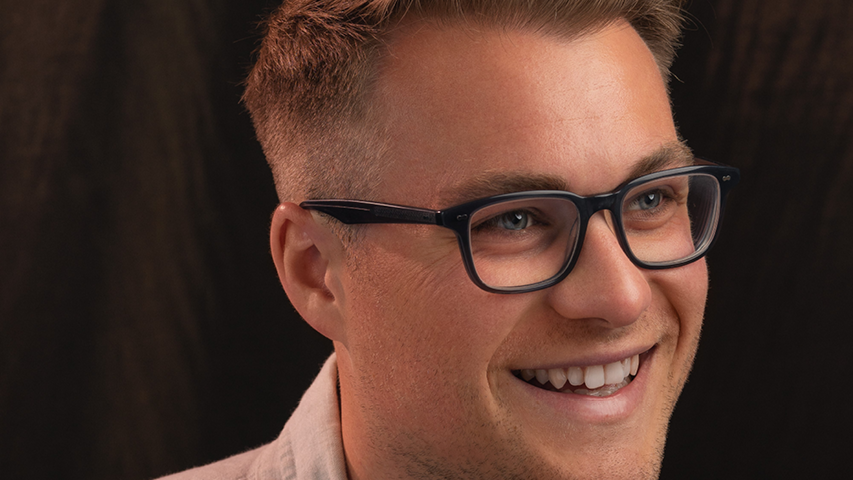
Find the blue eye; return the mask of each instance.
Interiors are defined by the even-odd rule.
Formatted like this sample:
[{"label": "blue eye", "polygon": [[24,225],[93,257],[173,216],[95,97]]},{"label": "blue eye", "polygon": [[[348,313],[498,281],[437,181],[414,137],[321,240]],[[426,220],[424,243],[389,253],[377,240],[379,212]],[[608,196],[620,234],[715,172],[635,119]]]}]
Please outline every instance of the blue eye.
[{"label": "blue eye", "polygon": [[521,230],[530,226],[532,222],[529,213],[522,211],[510,211],[494,218],[494,221],[498,227],[510,230]]},{"label": "blue eye", "polygon": [[647,212],[667,208],[669,204],[668,202],[673,199],[671,191],[659,188],[647,190],[632,197],[625,205],[626,211]]},{"label": "blue eye", "polygon": [[495,234],[502,232],[519,232],[526,231],[532,227],[537,226],[542,226],[540,221],[536,213],[525,209],[519,209],[517,210],[506,210],[495,214],[479,222],[472,226],[472,232],[476,232],[482,234],[488,232]]},{"label": "blue eye", "polygon": [[653,192],[648,192],[643,194],[637,198],[637,206],[643,210],[647,210],[655,208],[659,206],[662,200],[660,192],[655,191]]}]

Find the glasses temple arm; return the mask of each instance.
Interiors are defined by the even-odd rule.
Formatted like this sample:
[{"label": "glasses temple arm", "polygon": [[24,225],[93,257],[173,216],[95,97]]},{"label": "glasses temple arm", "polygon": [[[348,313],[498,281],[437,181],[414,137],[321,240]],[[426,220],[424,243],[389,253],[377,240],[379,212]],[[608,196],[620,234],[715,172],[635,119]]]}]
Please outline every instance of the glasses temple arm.
[{"label": "glasses temple arm", "polygon": [[364,224],[371,223],[400,224],[404,223],[419,224],[439,224],[438,212],[430,210],[417,208],[371,202],[355,201],[318,200],[301,202],[300,207],[319,211],[329,215],[346,224]]}]

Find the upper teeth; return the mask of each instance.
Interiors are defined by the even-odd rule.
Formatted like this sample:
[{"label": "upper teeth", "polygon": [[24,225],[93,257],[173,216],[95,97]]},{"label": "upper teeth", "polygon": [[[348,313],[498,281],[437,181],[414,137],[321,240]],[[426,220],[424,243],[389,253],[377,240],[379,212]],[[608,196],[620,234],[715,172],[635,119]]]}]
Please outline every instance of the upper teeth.
[{"label": "upper teeth", "polygon": [[613,385],[621,383],[630,375],[636,375],[639,367],[639,354],[623,360],[604,365],[596,365],[584,367],[577,367],[542,369],[527,369],[521,370],[521,376],[526,382],[536,378],[541,385],[550,382],[555,389],[561,389],[568,383],[573,386],[585,385],[587,389],[596,389],[606,385]]}]

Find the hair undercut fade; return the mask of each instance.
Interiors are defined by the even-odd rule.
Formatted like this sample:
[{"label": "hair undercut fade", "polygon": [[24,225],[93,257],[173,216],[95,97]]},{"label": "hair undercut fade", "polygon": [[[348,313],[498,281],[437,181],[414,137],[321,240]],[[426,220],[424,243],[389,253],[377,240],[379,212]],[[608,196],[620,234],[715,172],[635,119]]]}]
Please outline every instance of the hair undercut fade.
[{"label": "hair undercut fade", "polygon": [[383,51],[383,37],[407,15],[446,23],[474,24],[539,32],[572,38],[624,18],[635,29],[651,51],[666,83],[681,31],[683,0],[287,0],[269,16],[256,62],[247,79],[243,100],[251,115],[257,135],[273,173],[280,201],[299,201],[310,198],[372,198],[382,171],[383,159],[383,127],[371,117],[370,87]]}]

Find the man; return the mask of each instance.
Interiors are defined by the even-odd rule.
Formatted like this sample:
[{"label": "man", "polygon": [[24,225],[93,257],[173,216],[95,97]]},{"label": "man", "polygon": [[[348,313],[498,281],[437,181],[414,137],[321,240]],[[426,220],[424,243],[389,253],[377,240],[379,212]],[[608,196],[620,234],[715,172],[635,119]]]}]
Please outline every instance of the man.
[{"label": "man", "polygon": [[184,474],[183,478],[466,479],[655,478],[659,471],[668,420],[691,367],[700,332],[707,288],[704,254],[715,236],[724,195],[737,179],[736,169],[698,164],[676,134],[665,85],[680,21],[678,1],[318,1],[298,0],[272,13],[257,64],[248,79],[245,99],[275,177],[281,204],[272,218],[271,249],[280,280],[293,305],[310,325],[334,342],[334,353],[275,443]]}]

